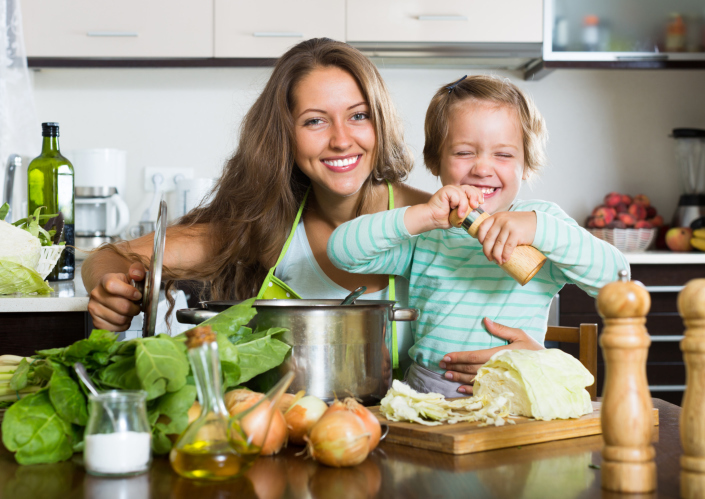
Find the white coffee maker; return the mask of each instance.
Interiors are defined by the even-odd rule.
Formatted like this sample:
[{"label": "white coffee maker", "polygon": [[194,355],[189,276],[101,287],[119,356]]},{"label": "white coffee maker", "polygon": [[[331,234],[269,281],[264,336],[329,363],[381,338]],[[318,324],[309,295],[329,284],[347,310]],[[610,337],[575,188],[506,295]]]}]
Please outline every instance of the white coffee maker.
[{"label": "white coffee maker", "polygon": [[126,185],[126,151],[115,149],[84,149],[71,151],[70,156],[74,168],[75,190],[75,246],[85,251],[76,251],[76,259],[86,258],[87,252],[105,243],[118,241],[129,223],[129,210],[123,198]]}]

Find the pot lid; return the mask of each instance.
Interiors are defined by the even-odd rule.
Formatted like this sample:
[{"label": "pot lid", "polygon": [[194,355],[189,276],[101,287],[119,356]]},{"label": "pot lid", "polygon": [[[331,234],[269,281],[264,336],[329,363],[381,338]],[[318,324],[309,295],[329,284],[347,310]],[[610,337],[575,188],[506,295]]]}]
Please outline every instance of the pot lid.
[{"label": "pot lid", "polygon": [[154,234],[153,252],[150,266],[145,277],[144,285],[142,309],[144,313],[142,336],[145,337],[154,336],[157,318],[157,313],[161,280],[165,242],[167,218],[167,207],[166,202],[162,200],[159,206],[159,211]]}]

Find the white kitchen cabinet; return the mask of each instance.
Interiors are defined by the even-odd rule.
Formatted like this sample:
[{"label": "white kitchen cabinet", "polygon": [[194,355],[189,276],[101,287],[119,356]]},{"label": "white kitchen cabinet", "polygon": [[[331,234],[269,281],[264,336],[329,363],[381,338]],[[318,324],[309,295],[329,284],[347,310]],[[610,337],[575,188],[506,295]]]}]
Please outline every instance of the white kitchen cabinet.
[{"label": "white kitchen cabinet", "polygon": [[392,42],[429,43],[436,42],[515,43],[542,42],[542,0],[347,0],[347,42]]},{"label": "white kitchen cabinet", "polygon": [[215,58],[275,58],[281,56],[287,49],[303,40],[318,37],[325,37],[345,41],[345,0],[278,0],[266,2],[254,2],[250,0],[215,0]]},{"label": "white kitchen cabinet", "polygon": [[213,0],[21,0],[24,34],[28,57],[103,58],[204,58],[213,57]]}]

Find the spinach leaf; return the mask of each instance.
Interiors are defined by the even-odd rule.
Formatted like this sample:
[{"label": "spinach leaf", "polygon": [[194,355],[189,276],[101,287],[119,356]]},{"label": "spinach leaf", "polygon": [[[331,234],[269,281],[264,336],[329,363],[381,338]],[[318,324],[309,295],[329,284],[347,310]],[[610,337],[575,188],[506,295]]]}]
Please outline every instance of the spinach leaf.
[{"label": "spinach leaf", "polygon": [[[231,307],[211,318],[201,323],[199,326],[203,326],[210,325],[213,331],[225,334],[228,336],[236,335],[242,326],[246,326],[256,314],[256,310],[252,306],[256,298],[251,298]],[[180,336],[186,336],[183,332]]]},{"label": "spinach leaf", "polygon": [[176,392],[168,393],[158,399],[158,403],[155,409],[159,414],[167,417],[170,422],[156,422],[155,426],[160,428],[167,434],[179,434],[185,430],[188,425],[188,411],[191,407],[196,399],[196,387],[193,385],[186,385]]},{"label": "spinach leaf", "polygon": [[88,416],[88,412],[85,398],[78,383],[71,377],[69,369],[65,366],[55,362],[53,365],[54,371],[49,384],[49,396],[52,404],[57,413],[67,422],[83,426],[87,424]]},{"label": "spinach leaf", "polygon": [[128,390],[136,390],[143,389],[136,370],[135,357],[124,357],[106,367],[100,371],[98,378],[102,384],[112,388]]},{"label": "spinach leaf", "polygon": [[147,400],[151,400],[162,395],[167,392],[174,392],[182,388],[186,383],[186,377],[189,372],[189,365],[185,353],[186,346],[163,334],[158,336],[144,339],[138,343],[135,355],[137,376],[140,380],[143,389],[148,393]]},{"label": "spinach leaf", "polygon": [[51,403],[48,391],[45,389],[23,398],[8,409],[5,414],[2,424],[2,437],[5,447],[12,452],[16,452],[15,457],[18,463],[23,464],[52,463],[68,459],[73,454],[71,434],[71,426],[58,415]]},{"label": "spinach leaf", "polygon": [[5,202],[1,207],[0,205],[0,220],[4,221],[8,213],[10,208],[9,203]]},{"label": "spinach leaf", "polygon": [[21,390],[27,386],[28,382],[28,377],[30,365],[26,358],[23,358],[17,367],[10,381],[9,385],[10,389],[17,391]]},{"label": "spinach leaf", "polygon": [[241,372],[240,375],[239,383],[244,383],[257,375],[280,365],[284,360],[291,347],[283,342],[269,335],[251,342],[233,345],[237,352],[239,362],[238,363]]}]

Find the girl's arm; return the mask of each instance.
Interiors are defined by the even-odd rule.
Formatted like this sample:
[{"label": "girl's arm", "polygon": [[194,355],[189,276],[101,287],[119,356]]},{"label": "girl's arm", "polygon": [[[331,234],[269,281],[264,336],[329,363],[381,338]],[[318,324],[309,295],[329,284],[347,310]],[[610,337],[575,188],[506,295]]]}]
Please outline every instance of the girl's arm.
[{"label": "girl's arm", "polygon": [[575,284],[592,296],[596,296],[604,285],[617,279],[618,271],[623,269],[629,272],[631,268],[624,255],[614,246],[593,236],[579,225],[554,203],[535,201],[526,201],[516,208],[522,211],[534,210],[537,217],[537,226],[533,246],[545,254],[562,275],[552,275],[556,281]]},{"label": "girl's arm", "polygon": [[327,249],[328,257],[336,267],[351,273],[378,274],[405,275],[410,268],[417,237],[411,235],[404,224],[405,213],[409,207],[405,207],[369,215],[364,215],[343,224],[335,230],[329,239]]}]

